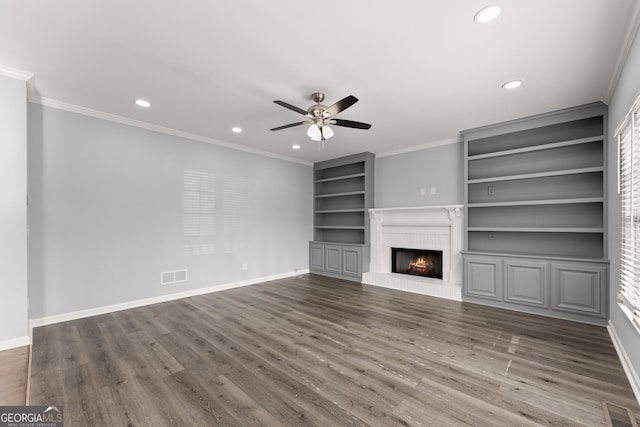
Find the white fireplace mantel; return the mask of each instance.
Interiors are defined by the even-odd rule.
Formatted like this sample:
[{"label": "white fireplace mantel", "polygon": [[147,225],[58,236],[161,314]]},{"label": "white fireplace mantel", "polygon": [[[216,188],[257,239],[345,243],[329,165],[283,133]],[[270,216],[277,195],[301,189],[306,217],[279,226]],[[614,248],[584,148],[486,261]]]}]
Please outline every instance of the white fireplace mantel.
[{"label": "white fireplace mantel", "polygon": [[[363,274],[362,282],[369,284],[457,300],[461,300],[463,232],[463,205],[448,205],[444,206],[435,206],[392,208],[379,208],[369,209],[371,257],[369,271]],[[410,276],[391,272],[391,247],[414,249],[441,250],[443,254],[443,280]]]}]

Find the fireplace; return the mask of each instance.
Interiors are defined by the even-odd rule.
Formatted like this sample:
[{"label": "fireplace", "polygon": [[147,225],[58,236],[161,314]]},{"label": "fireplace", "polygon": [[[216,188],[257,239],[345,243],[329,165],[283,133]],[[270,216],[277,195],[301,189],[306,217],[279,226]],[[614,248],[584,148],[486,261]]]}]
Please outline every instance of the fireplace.
[{"label": "fireplace", "polygon": [[[445,206],[434,206],[369,209],[370,221],[370,257],[369,270],[363,273],[363,283],[427,295],[461,301],[463,233],[463,205],[449,205]],[[392,272],[392,248],[427,248],[433,251],[441,251],[441,264],[438,278],[413,274],[401,274]],[[427,267],[421,259],[412,270],[422,270]]]},{"label": "fireplace", "polygon": [[437,250],[411,249],[391,247],[391,272],[416,276],[435,278],[443,280],[442,257],[442,251]]}]

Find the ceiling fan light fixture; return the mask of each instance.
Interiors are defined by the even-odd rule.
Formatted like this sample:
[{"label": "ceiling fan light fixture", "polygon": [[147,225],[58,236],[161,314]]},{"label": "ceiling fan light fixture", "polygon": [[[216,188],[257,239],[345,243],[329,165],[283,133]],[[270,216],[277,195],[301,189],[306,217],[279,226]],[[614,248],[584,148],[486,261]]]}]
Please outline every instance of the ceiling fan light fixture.
[{"label": "ceiling fan light fixture", "polygon": [[322,133],[319,127],[314,123],[313,125],[312,123],[308,129],[307,134],[313,141],[321,141],[322,137]]},{"label": "ceiling fan light fixture", "polygon": [[474,17],[474,22],[482,24],[491,22],[498,18],[502,11],[501,7],[497,5],[491,5],[485,7],[478,11]]},{"label": "ceiling fan light fixture", "polygon": [[325,125],[322,129],[322,133],[324,137],[324,139],[329,139],[334,136],[334,132],[329,126]]}]

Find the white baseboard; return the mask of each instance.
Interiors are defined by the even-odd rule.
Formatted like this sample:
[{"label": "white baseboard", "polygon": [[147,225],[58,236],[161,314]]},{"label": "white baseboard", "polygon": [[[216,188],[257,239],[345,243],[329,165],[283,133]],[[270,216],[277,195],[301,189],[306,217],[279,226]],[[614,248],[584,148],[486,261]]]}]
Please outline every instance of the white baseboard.
[{"label": "white baseboard", "polygon": [[624,370],[633,391],[638,402],[640,405],[640,378],[633,365],[631,364],[630,359],[626,352],[622,343],[619,338],[611,321],[609,321],[607,328]]},{"label": "white baseboard", "polygon": [[88,317],[149,305],[205,294],[215,292],[281,279],[309,273],[308,269],[257,278],[241,281],[222,284],[205,288],[202,288],[137,300],[112,305],[104,306],[83,310],[39,318],[31,319],[29,325],[32,337],[32,329],[38,327]]},{"label": "white baseboard", "polygon": [[0,351],[8,350],[11,349],[28,345],[30,345],[31,341],[29,336],[20,337],[8,340],[0,341]]}]

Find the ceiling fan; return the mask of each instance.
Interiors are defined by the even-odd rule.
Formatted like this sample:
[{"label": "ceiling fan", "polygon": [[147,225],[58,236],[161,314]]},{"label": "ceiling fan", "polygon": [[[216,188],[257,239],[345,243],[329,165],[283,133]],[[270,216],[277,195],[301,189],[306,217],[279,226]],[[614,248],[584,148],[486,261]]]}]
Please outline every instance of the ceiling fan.
[{"label": "ceiling fan", "polygon": [[276,100],[274,103],[303,115],[309,118],[308,120],[289,124],[270,129],[275,131],[310,123],[307,134],[313,141],[323,141],[330,138],[334,135],[333,130],[327,125],[332,125],[360,129],[369,129],[371,124],[348,120],[334,118],[335,115],[355,104],[359,100],[355,97],[350,95],[328,107],[321,104],[325,97],[324,93],[316,92],[311,95],[311,99],[317,103],[306,110],[297,107],[282,101]]}]

